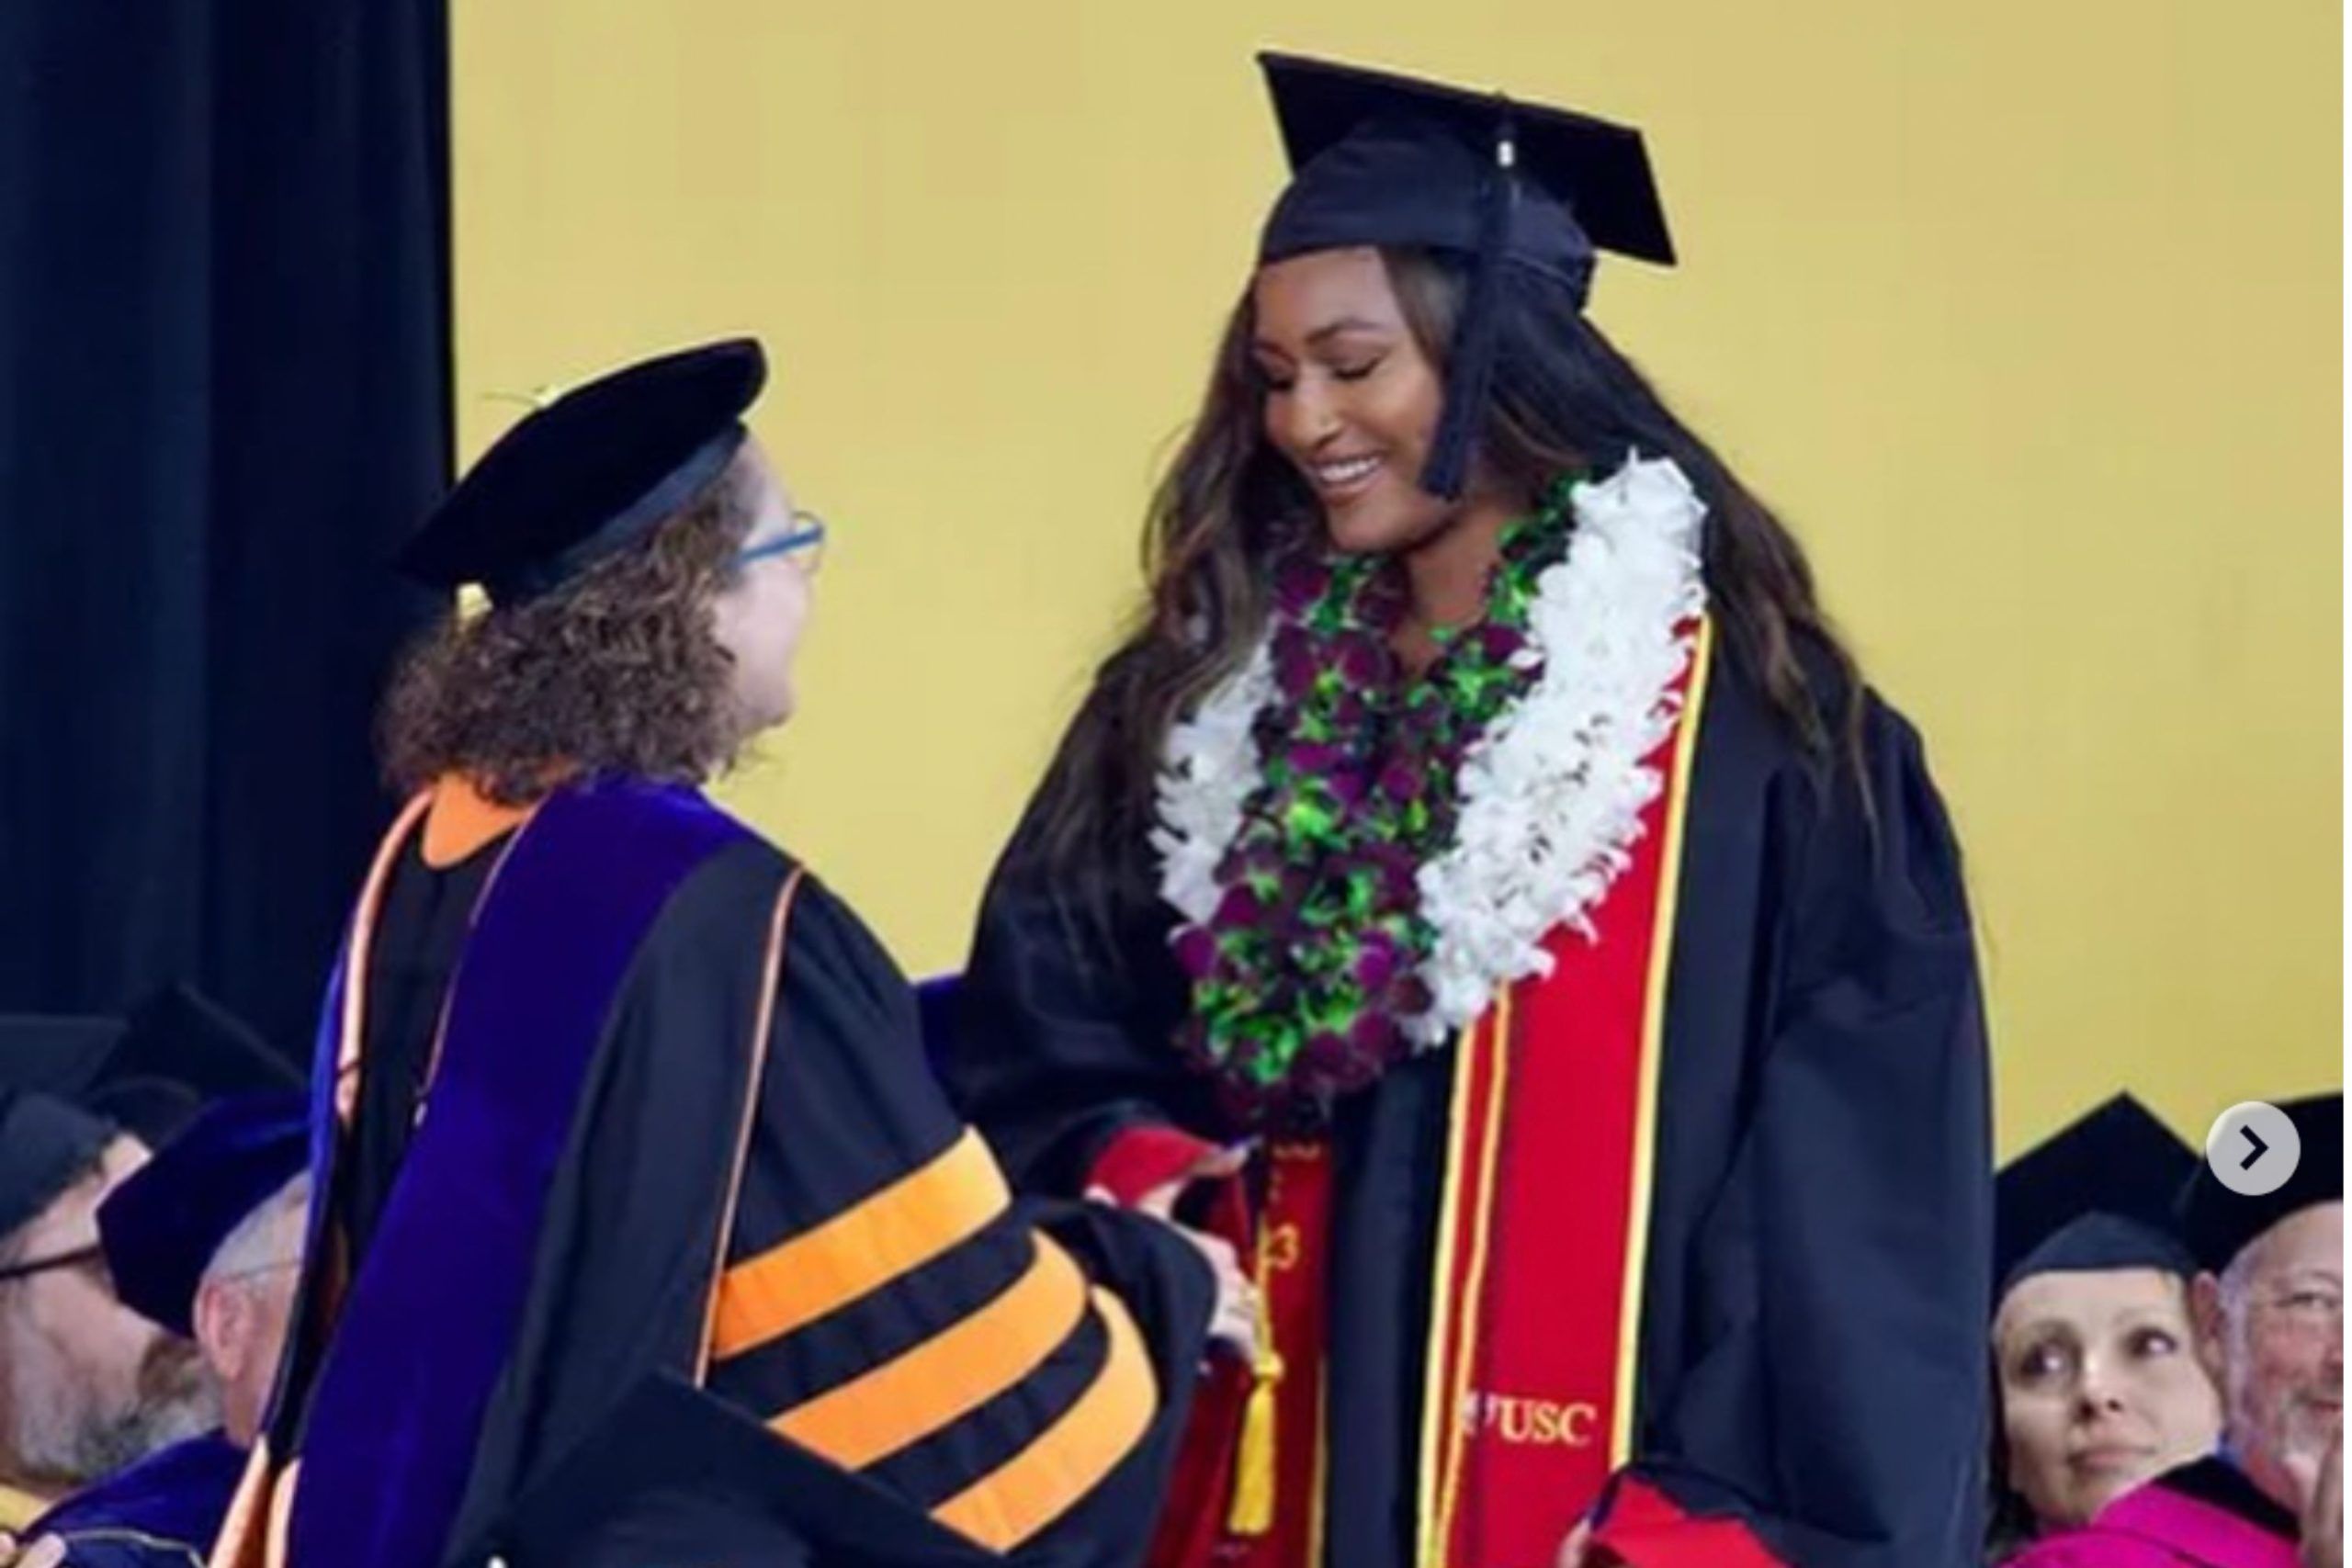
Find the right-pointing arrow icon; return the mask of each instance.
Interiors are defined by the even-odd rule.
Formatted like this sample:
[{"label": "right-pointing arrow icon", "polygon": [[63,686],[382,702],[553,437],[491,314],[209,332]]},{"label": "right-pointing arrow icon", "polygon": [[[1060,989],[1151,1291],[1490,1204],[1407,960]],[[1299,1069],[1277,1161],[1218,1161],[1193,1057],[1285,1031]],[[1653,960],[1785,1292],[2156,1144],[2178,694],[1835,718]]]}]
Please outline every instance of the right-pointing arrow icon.
[{"label": "right-pointing arrow icon", "polygon": [[2207,1171],[2229,1192],[2246,1197],[2261,1196],[2279,1190],[2294,1176],[2301,1156],[2301,1139],[2294,1121],[2277,1107],[2261,1101],[2244,1101],[2217,1116],[2207,1134],[2204,1148]]}]

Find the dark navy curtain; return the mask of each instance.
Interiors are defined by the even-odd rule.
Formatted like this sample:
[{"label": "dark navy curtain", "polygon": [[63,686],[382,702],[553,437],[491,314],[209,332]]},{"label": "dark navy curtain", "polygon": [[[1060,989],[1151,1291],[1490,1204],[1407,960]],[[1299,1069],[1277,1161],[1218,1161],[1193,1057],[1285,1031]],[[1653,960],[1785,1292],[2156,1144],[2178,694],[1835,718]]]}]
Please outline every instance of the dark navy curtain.
[{"label": "dark navy curtain", "polygon": [[391,655],[430,606],[386,571],[388,555],[447,485],[451,459],[446,0],[11,0],[0,6],[0,1010],[112,1010],[152,984],[186,977],[294,1050],[303,1047],[343,910],[387,808],[369,757],[373,701]]}]

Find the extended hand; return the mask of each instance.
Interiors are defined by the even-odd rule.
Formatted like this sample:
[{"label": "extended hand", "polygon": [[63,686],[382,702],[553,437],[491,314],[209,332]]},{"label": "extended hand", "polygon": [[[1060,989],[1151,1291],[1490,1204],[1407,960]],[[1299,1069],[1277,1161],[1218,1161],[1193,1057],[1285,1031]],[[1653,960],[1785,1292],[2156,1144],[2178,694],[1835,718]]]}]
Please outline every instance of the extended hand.
[{"label": "extended hand", "polygon": [[[1167,1182],[1140,1195],[1134,1209],[1171,1226],[1199,1253],[1216,1278],[1216,1298],[1210,1326],[1211,1339],[1231,1348],[1246,1359],[1254,1358],[1257,1340],[1259,1310],[1257,1287],[1231,1245],[1223,1239],[1177,1224],[1173,1217],[1176,1206],[1192,1187],[1201,1182],[1227,1180],[1245,1168],[1250,1150],[1246,1146],[1213,1150]],[[1113,1201],[1109,1191],[1095,1188],[1087,1196],[1099,1201]]]},{"label": "extended hand", "polygon": [[1206,1260],[1216,1280],[1216,1301],[1210,1326],[1211,1338],[1232,1348],[1246,1360],[1255,1360],[1259,1314],[1258,1292],[1255,1282],[1241,1267],[1236,1250],[1222,1238],[1180,1226],[1173,1226]]}]

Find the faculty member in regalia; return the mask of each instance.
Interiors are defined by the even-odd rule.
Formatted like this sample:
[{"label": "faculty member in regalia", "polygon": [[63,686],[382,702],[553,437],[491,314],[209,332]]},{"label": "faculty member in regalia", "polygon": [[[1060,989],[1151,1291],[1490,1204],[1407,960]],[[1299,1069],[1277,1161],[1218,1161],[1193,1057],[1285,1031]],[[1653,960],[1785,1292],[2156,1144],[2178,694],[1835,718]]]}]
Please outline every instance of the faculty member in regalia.
[{"label": "faculty member in regalia", "polygon": [[324,1007],[314,1074],[312,1243],[275,1409],[213,1561],[314,1568],[433,1568],[502,1559],[518,1568],[718,1568],[759,1562],[1120,1564],[1136,1557],[1213,1317],[1217,1278],[1198,1247],[1165,1225],[1096,1204],[1019,1205],[985,1143],[952,1113],[926,1069],[913,998],[887,954],[832,890],[697,789],[795,705],[794,666],[827,530],[790,498],[742,418],[766,373],[758,344],[737,340],[629,366],[527,415],[486,454],[414,540],[402,564],[428,583],[481,585],[489,608],[447,618],[406,660],[384,710],[387,769],[409,797],[360,894]]}]

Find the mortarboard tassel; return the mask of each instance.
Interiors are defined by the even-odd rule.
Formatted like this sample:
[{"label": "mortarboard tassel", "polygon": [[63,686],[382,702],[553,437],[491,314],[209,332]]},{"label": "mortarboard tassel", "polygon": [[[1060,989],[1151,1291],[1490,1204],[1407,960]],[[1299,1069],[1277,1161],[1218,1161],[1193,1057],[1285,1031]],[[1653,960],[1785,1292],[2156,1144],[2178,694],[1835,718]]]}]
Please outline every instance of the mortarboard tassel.
[{"label": "mortarboard tassel", "polygon": [[1432,448],[1419,484],[1426,492],[1445,500],[1459,500],[1466,486],[1471,459],[1485,411],[1499,345],[1499,293],[1503,263],[1517,192],[1515,133],[1507,99],[1501,100],[1492,164],[1487,171],[1483,188],[1480,237],[1470,288],[1448,366],[1445,401]]}]

